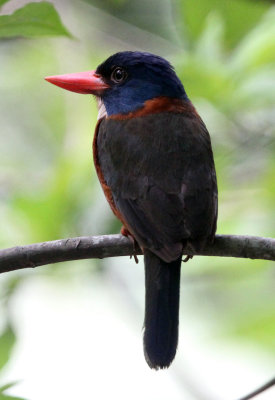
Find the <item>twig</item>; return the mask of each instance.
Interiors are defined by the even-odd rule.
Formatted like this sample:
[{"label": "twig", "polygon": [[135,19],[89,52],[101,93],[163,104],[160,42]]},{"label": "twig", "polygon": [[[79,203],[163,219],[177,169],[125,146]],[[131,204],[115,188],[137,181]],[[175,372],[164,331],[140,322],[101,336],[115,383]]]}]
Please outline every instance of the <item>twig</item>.
[{"label": "twig", "polygon": [[240,400],[249,400],[262,393],[270,388],[275,385],[275,377],[268,382],[259,388],[247,395],[239,399]]},{"label": "twig", "polygon": [[[94,258],[101,258],[133,255],[133,243],[126,237],[118,234],[116,235],[111,235],[88,237],[82,237],[72,238],[21,246],[0,250],[0,273],[26,268],[32,268],[43,265],[65,261]],[[216,235],[214,243],[205,247],[204,250],[192,255],[196,255],[245,258],[271,260],[275,260],[275,239],[252,236]],[[141,249],[135,249],[135,254],[142,254]],[[187,253],[190,255],[190,248]]]}]

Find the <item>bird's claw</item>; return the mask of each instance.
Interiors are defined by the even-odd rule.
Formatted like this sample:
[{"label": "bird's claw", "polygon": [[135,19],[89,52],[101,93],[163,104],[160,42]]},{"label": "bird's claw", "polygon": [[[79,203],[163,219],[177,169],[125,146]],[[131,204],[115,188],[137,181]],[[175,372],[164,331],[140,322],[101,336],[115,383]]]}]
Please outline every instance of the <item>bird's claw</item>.
[{"label": "bird's claw", "polygon": [[190,261],[189,260],[193,258],[193,255],[188,255],[181,261],[186,262]]},{"label": "bird's claw", "polygon": [[134,258],[136,264],[140,263],[139,262],[138,258],[136,252],[137,254],[137,249],[136,245],[137,243],[133,235],[123,226],[122,226],[121,230],[121,234],[124,236],[128,237],[131,242],[132,242],[133,246],[133,253],[134,254],[130,255],[130,259]]}]

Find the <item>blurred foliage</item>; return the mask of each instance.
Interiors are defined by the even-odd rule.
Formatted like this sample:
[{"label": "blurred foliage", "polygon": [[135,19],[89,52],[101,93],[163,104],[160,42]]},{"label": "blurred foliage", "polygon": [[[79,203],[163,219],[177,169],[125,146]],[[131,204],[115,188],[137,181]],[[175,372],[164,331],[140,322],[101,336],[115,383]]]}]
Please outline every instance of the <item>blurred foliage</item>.
[{"label": "blurred foliage", "polygon": [[[0,336],[0,373],[5,368],[9,361],[11,357],[14,346],[16,343],[16,336],[10,320],[9,310],[10,310],[9,304],[13,293],[16,289],[18,285],[22,283],[22,280],[18,277],[15,276],[8,279],[4,285],[2,281],[0,302],[1,318],[0,323],[3,327]],[[16,385],[16,382],[12,382],[4,385],[0,387],[0,400],[23,400],[23,399],[11,396],[10,396],[4,392],[9,389]]]},{"label": "blurred foliage", "polygon": [[181,10],[181,15],[184,21],[182,28],[192,42],[195,43],[205,28],[205,23],[208,17],[214,10],[221,15],[224,22],[225,27],[224,42],[225,46],[231,48],[238,44],[238,41],[244,37],[260,20],[269,7],[268,3],[256,0],[233,0],[229,1],[209,0],[200,1],[199,6],[195,7],[190,0],[183,0],[179,2]]},{"label": "blurred foliage", "polygon": [[[45,2],[41,2],[37,3],[30,3],[23,7],[17,10],[11,15],[0,15],[0,38],[4,38],[20,36],[27,37],[54,36],[58,36],[62,35],[69,36],[71,35],[63,25],[55,9],[51,3]],[[7,0],[0,0],[0,6],[7,2]]]},{"label": "blurred foliage", "polygon": [[3,332],[0,337],[0,350],[1,348],[0,357],[0,369],[2,369],[9,359],[13,345],[15,342],[15,336],[11,326],[8,325]]},{"label": "blurred foliage", "polygon": [[5,3],[10,0],[0,0],[0,7]]},{"label": "blurred foliage", "polygon": [[149,2],[145,0],[138,1],[126,0],[84,0],[95,6],[99,7],[106,11],[113,16],[145,30],[159,35],[166,39],[176,43],[180,43],[184,40],[186,46],[193,46],[204,30],[206,22],[208,17],[214,10],[221,15],[225,26],[224,39],[224,45],[230,48],[234,47],[242,37],[254,27],[260,20],[269,7],[268,3],[256,0],[233,0],[229,1],[211,0],[200,0],[195,7],[193,2],[189,0],[178,0],[174,1],[164,0],[159,1],[155,0]]},{"label": "blurred foliage", "polygon": [[5,395],[5,391],[15,386],[17,384],[15,383],[10,383],[5,385],[1,387],[0,388],[0,400],[24,400],[23,398],[19,397],[10,396],[6,394]]},{"label": "blurred foliage", "polygon": [[[129,0],[84,0],[89,3],[104,10],[113,16],[128,23],[148,32],[150,32],[160,36],[178,44],[179,38],[175,28],[173,17],[173,2],[166,0],[152,0],[149,2],[146,0],[135,1]],[[105,21],[106,29],[109,22]]]},{"label": "blurred foliage", "polygon": [[[1,131],[0,161],[0,246],[5,247],[71,236],[105,234],[119,231],[120,225],[111,213],[99,187],[92,163],[92,132],[97,116],[96,105],[86,97],[66,93],[43,82],[43,76],[92,68],[113,52],[126,49],[141,49],[162,54],[173,63],[190,97],[208,126],[212,139],[218,176],[219,194],[219,210],[218,233],[251,234],[262,236],[274,236],[275,172],[275,9],[268,1],[244,0],[197,0],[196,4],[187,0],[170,1],[86,0],[86,3],[69,1],[62,6],[71,30],[79,40],[70,40],[68,33],[55,13],[52,33],[68,36],[64,38],[32,40],[22,39],[2,40],[0,44],[1,86],[0,109]],[[183,267],[183,314],[190,312],[203,323],[208,335],[214,339],[248,341],[266,350],[275,349],[275,276],[271,262],[197,257]],[[0,367],[7,364],[15,339],[10,320],[10,301],[24,280],[28,280],[28,270],[6,276],[0,281],[2,308],[2,333],[0,337]],[[80,272],[72,262],[70,269],[61,265],[35,271],[34,273],[61,279],[71,279]],[[34,7],[53,7],[44,3],[34,3],[14,12],[10,18]],[[37,23],[38,31],[26,29],[26,36],[47,34],[42,24]],[[87,277],[96,262],[87,262],[83,268],[87,270]],[[19,26],[16,22],[13,34],[20,35]],[[131,31],[133,24],[137,30]]]}]

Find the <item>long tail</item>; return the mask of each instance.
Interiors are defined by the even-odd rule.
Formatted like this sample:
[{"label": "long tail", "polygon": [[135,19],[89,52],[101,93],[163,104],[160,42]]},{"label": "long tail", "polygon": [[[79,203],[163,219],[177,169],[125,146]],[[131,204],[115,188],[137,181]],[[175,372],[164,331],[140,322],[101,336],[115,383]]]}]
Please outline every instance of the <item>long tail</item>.
[{"label": "long tail", "polygon": [[170,263],[165,262],[149,251],[145,250],[144,256],[145,268],[145,309],[144,332],[144,339],[143,337],[145,359],[150,367],[155,369],[164,368],[168,368],[175,356],[177,348],[178,338],[179,306],[180,278],[181,257]]}]

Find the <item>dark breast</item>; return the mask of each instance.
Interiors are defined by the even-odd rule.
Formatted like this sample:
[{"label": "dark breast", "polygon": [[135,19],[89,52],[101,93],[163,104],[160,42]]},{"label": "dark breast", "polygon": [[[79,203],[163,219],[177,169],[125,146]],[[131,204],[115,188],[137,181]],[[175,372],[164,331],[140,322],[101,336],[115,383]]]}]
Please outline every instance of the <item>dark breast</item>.
[{"label": "dark breast", "polygon": [[217,190],[215,170],[209,135],[203,123],[195,113],[181,113],[164,112],[157,114],[146,115],[123,120],[109,119],[102,120],[99,126],[96,142],[96,149],[99,167],[104,180],[112,195],[112,201],[141,246],[148,248],[165,259],[174,259],[179,256],[181,249],[181,243],[188,242],[197,246],[202,245],[205,241],[213,238],[216,229],[217,207]]}]

